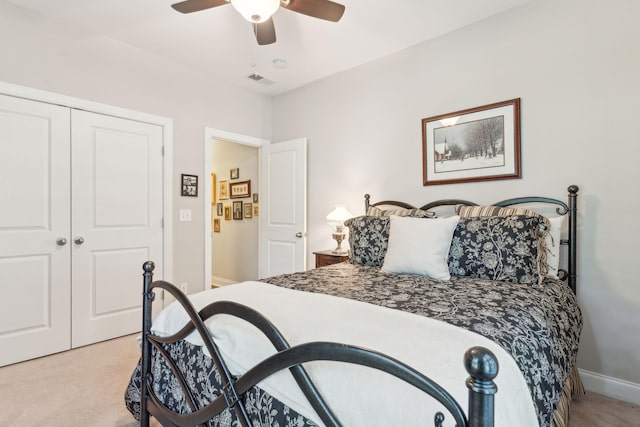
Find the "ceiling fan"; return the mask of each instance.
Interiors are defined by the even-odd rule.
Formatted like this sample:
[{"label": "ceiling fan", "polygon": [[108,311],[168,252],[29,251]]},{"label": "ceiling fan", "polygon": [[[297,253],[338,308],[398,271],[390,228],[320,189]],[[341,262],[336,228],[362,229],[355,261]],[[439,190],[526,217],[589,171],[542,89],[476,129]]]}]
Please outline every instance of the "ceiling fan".
[{"label": "ceiling fan", "polygon": [[320,19],[336,22],[340,20],[345,10],[345,6],[329,0],[186,0],[172,5],[172,8],[181,13],[191,13],[231,3],[238,12],[246,19],[253,24],[254,32],[259,45],[265,45],[275,43],[276,39],[274,23],[272,17],[279,7]]}]

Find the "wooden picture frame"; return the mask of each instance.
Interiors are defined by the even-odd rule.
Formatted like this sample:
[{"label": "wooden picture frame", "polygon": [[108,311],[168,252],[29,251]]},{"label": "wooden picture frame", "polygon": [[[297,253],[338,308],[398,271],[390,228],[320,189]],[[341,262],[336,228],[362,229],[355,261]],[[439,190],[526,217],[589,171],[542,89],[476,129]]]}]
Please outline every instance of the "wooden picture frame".
[{"label": "wooden picture frame", "polygon": [[218,218],[214,218],[213,229],[214,232],[219,233],[220,231],[220,219]]},{"label": "wooden picture frame", "polygon": [[229,185],[229,195],[231,199],[239,198],[243,198],[250,197],[251,191],[251,180],[242,181],[231,183]]},{"label": "wooden picture frame", "polygon": [[422,119],[423,186],[432,185],[521,178],[520,139],[520,98]]},{"label": "wooden picture frame", "polygon": [[232,168],[234,169],[230,169],[230,179],[239,179],[239,168]]},{"label": "wooden picture frame", "polygon": [[224,205],[224,219],[227,220],[231,220],[232,218],[231,211],[231,207],[230,205],[226,205],[225,207]]},{"label": "wooden picture frame", "polygon": [[233,204],[233,219],[236,220],[242,220],[243,218],[243,202],[241,201],[234,201]]},{"label": "wooden picture frame", "polygon": [[198,176],[194,175],[185,174],[181,174],[181,196],[192,197],[197,197],[198,193]]},{"label": "wooden picture frame", "polygon": [[245,202],[244,205],[244,218],[252,218],[253,214],[252,203],[250,202]]},{"label": "wooden picture frame", "polygon": [[229,191],[228,180],[224,179],[220,179],[222,180],[219,180],[219,192],[218,194],[219,200],[228,200],[229,198]]},{"label": "wooden picture frame", "polygon": [[253,216],[255,217],[259,216],[259,205],[255,204],[253,206]]},{"label": "wooden picture frame", "polygon": [[216,206],[216,212],[217,216],[223,216],[223,204],[219,202]]},{"label": "wooden picture frame", "polygon": [[253,201],[254,205],[256,203],[258,203],[258,193],[253,193]]},{"label": "wooden picture frame", "polygon": [[214,205],[216,204],[216,177],[215,173],[211,173],[211,191],[212,193],[211,204]]}]

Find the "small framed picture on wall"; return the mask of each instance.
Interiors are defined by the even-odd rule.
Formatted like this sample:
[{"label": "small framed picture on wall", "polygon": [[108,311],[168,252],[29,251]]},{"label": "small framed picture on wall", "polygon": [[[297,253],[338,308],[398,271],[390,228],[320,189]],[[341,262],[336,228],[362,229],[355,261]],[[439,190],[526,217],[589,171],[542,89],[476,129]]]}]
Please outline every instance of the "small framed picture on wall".
[{"label": "small framed picture on wall", "polygon": [[242,220],[243,218],[243,202],[241,201],[234,201],[233,204],[233,219],[236,220]]},{"label": "small framed picture on wall", "polygon": [[221,180],[223,179],[219,180],[219,188],[218,199],[221,200],[225,200],[229,199],[229,190],[228,181],[226,180]]},{"label": "small framed picture on wall", "polygon": [[251,180],[235,182],[229,185],[229,193],[231,199],[238,198],[243,198],[250,197],[251,191]]},{"label": "small framed picture on wall", "polygon": [[220,231],[220,220],[219,218],[215,218],[214,220],[213,227],[213,231],[219,233]]},{"label": "small framed picture on wall", "polygon": [[181,196],[193,197],[197,197],[198,193],[198,176],[194,175],[181,174]]},{"label": "small framed picture on wall", "polygon": [[211,173],[211,191],[212,195],[211,204],[214,205],[216,204],[216,177],[215,173]]}]

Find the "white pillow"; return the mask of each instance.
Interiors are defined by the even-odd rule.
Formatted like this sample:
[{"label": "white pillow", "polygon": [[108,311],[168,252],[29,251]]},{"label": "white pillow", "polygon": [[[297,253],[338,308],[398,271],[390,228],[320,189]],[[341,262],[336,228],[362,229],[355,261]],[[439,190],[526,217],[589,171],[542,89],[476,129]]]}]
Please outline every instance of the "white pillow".
[{"label": "white pillow", "polygon": [[545,243],[547,250],[547,261],[548,269],[547,276],[556,279],[558,278],[558,274],[560,250],[560,246],[561,232],[566,216],[565,214],[564,216],[548,217],[550,224],[550,229],[545,238]]},{"label": "white pillow", "polygon": [[460,216],[454,216],[443,218],[428,219],[408,217],[391,216],[388,244],[387,250],[381,270],[385,272],[396,273],[404,273],[425,275],[438,280],[450,280],[450,275],[448,265],[448,255],[454,231],[459,221]]}]

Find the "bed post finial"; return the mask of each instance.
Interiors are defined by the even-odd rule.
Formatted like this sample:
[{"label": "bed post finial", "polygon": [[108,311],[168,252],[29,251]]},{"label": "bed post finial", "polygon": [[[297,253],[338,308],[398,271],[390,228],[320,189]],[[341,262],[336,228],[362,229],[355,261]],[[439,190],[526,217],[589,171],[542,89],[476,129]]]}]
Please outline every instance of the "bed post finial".
[{"label": "bed post finial", "polygon": [[370,196],[369,194],[365,194],[364,199],[365,197],[365,215],[367,214],[370,204]]},{"label": "bed post finial", "polygon": [[464,359],[464,364],[467,371],[470,375],[466,382],[467,387],[469,390],[469,403],[468,414],[470,427],[494,427],[494,396],[497,391],[497,387],[493,380],[497,376],[499,367],[496,356],[489,350],[483,347],[477,346],[469,349],[465,352]]},{"label": "bed post finial", "polygon": [[155,263],[154,265],[153,261],[146,261],[143,265],[143,269],[144,271],[149,273],[153,272],[155,268]]}]

